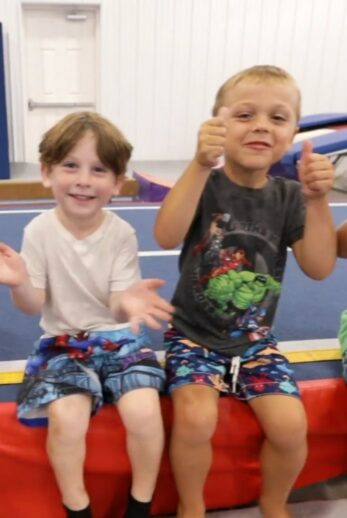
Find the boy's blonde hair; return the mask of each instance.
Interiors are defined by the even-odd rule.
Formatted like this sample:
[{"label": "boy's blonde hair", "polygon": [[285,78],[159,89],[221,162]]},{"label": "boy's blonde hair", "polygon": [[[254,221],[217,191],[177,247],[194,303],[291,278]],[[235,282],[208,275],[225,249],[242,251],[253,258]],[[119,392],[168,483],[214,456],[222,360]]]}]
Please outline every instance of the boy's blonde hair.
[{"label": "boy's blonde hair", "polygon": [[301,103],[301,95],[297,84],[293,77],[286,71],[280,67],[269,65],[257,65],[243,70],[229,78],[219,89],[216,96],[214,106],[212,112],[214,116],[216,116],[220,107],[222,107],[226,92],[233,88],[242,81],[246,81],[256,83],[270,84],[279,83],[284,83],[291,84],[296,91],[298,96],[296,113],[298,121],[300,117]]},{"label": "boy's blonde hair", "polygon": [[59,121],[44,134],[39,146],[40,162],[45,165],[50,166],[60,163],[83,137],[87,131],[92,132],[96,140],[96,148],[97,154],[102,164],[112,170],[116,176],[124,174],[133,149],[131,145],[116,126],[100,115],[94,112],[76,112],[66,116]]}]

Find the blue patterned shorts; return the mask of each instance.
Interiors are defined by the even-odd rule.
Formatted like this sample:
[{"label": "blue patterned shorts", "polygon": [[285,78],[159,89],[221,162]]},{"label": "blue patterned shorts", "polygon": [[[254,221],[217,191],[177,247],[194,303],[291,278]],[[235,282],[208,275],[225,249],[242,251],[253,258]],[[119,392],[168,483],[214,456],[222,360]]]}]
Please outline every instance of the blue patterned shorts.
[{"label": "blue patterned shorts", "polygon": [[280,394],[300,397],[298,387],[293,375],[293,371],[286,357],[278,350],[276,340],[271,336],[250,346],[242,356],[228,357],[215,351],[210,350],[176,333],[173,328],[165,333],[167,383],[169,392],[188,384],[198,384],[207,385],[223,393],[235,395],[238,399],[247,401],[253,398],[267,394]]},{"label": "blue patterned shorts", "polygon": [[144,332],[137,336],[132,333],[128,327],[120,330],[82,333],[75,337],[67,335],[39,339],[35,344],[33,353],[29,356],[26,366],[24,380],[17,397],[18,407],[17,413],[21,422],[34,426],[47,425],[47,404],[59,398],[73,394],[86,394],[91,396],[93,401],[92,410],[93,415],[103,403],[116,403],[123,394],[135,389],[149,387],[162,391],[165,381],[165,374],[158,362],[155,354],[149,346],[150,341]]}]

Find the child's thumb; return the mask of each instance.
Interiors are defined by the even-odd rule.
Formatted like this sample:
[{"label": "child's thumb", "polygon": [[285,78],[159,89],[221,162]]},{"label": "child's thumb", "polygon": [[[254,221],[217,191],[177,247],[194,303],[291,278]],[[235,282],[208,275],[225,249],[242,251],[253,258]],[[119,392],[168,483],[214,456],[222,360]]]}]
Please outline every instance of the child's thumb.
[{"label": "child's thumb", "polygon": [[305,140],[303,143],[301,151],[300,161],[303,162],[307,159],[312,152],[313,150],[313,146],[312,141],[308,140]]},{"label": "child's thumb", "polygon": [[217,116],[223,119],[225,123],[226,122],[227,122],[230,116],[230,112],[228,108],[224,106],[223,106],[218,109]]}]

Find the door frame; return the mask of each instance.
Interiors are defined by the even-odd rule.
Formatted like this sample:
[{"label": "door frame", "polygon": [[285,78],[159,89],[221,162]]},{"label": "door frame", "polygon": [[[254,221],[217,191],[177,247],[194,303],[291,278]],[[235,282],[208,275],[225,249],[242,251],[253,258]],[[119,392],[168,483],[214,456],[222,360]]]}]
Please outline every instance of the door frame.
[{"label": "door frame", "polygon": [[68,10],[80,12],[93,12],[95,16],[95,50],[96,60],[95,109],[98,110],[100,106],[101,77],[100,40],[100,2],[86,3],[66,3],[60,2],[54,3],[29,2],[31,3],[22,3],[21,8],[21,28],[19,37],[20,41],[21,65],[21,72],[20,74],[22,87],[20,93],[21,123],[21,142],[20,151],[21,159],[15,161],[26,161],[26,143],[28,124],[28,111],[27,107],[28,99],[28,85],[26,69],[24,61],[26,40],[24,19],[27,11],[37,10],[38,11],[45,11],[50,10],[55,11],[59,10],[64,11]]}]

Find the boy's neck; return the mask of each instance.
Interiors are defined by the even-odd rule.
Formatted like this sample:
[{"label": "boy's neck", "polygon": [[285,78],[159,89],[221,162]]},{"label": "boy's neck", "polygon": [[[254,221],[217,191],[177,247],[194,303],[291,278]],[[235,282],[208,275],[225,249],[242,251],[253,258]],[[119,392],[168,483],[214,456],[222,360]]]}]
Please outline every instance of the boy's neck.
[{"label": "boy's neck", "polygon": [[56,215],[59,221],[63,226],[69,232],[77,239],[83,239],[89,236],[95,232],[102,224],[104,220],[105,216],[105,212],[102,210],[95,215],[93,219],[82,219],[80,218],[76,219],[70,218],[57,206],[55,210]]},{"label": "boy's neck", "polygon": [[264,170],[252,170],[252,171],[234,168],[227,164],[225,164],[224,169],[225,175],[234,183],[242,187],[246,187],[256,189],[260,189],[264,187],[268,182],[268,169]]}]

